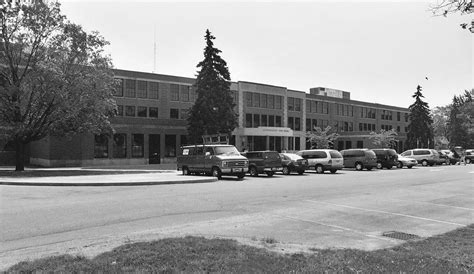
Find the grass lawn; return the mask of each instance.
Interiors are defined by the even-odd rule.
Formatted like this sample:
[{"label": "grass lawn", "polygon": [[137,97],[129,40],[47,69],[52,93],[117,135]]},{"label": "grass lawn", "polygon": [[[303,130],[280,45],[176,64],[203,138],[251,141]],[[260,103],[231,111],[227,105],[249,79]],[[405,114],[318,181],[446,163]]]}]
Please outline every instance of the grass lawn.
[{"label": "grass lawn", "polygon": [[54,257],[28,262],[21,262],[11,267],[7,272],[30,272],[34,271],[49,272],[225,272],[246,273],[263,272],[267,273],[282,272],[368,272],[385,273],[389,272],[456,273],[472,273],[474,265],[474,224],[466,227],[437,236],[416,241],[411,241],[397,247],[369,252],[351,249],[338,250],[326,249],[313,249],[314,253],[296,254],[281,254],[269,251],[265,249],[242,245],[233,240],[219,239],[207,239],[199,237],[191,237],[167,239],[156,241],[130,244],[124,245],[91,259],[66,255]]},{"label": "grass lawn", "polygon": [[104,175],[127,174],[132,174],[147,173],[151,171],[127,170],[81,170],[77,169],[71,170],[37,170],[31,169],[33,170],[26,170],[21,172],[17,172],[13,170],[0,170],[0,177],[22,178],[23,177],[40,177],[63,176],[74,176],[95,175]]}]

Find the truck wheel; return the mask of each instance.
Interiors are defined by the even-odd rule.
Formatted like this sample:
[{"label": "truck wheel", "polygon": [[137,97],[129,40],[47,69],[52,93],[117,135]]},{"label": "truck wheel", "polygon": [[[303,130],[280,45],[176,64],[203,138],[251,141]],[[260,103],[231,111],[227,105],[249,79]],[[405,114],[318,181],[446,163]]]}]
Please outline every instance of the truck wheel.
[{"label": "truck wheel", "polygon": [[258,176],[258,173],[256,167],[252,166],[253,167],[250,167],[249,171],[250,175],[254,177]]},{"label": "truck wheel", "polygon": [[221,179],[221,175],[222,177],[220,169],[216,167],[215,166],[212,170],[212,176],[217,178],[220,179]]},{"label": "truck wheel", "polygon": [[282,172],[284,175],[289,175],[290,173],[290,171],[288,167],[286,166],[284,166]]},{"label": "truck wheel", "polygon": [[238,180],[239,179],[243,179],[245,177],[245,173],[243,172],[238,174],[237,175]]},{"label": "truck wheel", "polygon": [[317,165],[315,169],[316,171],[316,173],[320,174],[324,173],[324,170],[322,166],[321,165]]}]

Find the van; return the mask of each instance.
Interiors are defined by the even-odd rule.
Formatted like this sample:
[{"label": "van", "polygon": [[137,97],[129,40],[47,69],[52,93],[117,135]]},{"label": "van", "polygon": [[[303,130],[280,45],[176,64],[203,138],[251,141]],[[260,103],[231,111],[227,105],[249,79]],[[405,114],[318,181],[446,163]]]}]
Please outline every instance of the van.
[{"label": "van", "polygon": [[380,169],[385,168],[390,169],[394,166],[397,166],[398,162],[398,156],[397,152],[393,149],[372,149],[372,151],[376,154],[377,160],[377,168]]},{"label": "van", "polygon": [[324,171],[328,170],[332,173],[335,173],[343,168],[343,157],[340,152],[336,150],[326,149],[312,149],[310,150],[306,150],[298,151],[296,154],[308,160],[308,165],[309,169],[314,169],[318,173],[324,173]]},{"label": "van", "polygon": [[248,159],[242,156],[239,152],[233,145],[214,144],[212,145],[199,145],[183,146],[177,158],[177,166],[178,170],[182,170],[183,175],[198,174],[202,173],[209,174],[220,179],[223,175],[236,176],[240,179],[244,178],[246,172],[248,172]]},{"label": "van", "polygon": [[377,166],[377,159],[376,155],[372,150],[366,149],[349,149],[345,150],[342,150],[341,153],[344,159],[344,168],[354,168],[359,171],[363,169],[371,170]]},{"label": "van", "polygon": [[278,152],[274,151],[251,151],[241,154],[248,158],[249,164],[248,170],[251,176],[258,176],[259,174],[266,173],[269,177],[273,176],[275,172],[283,170],[282,161],[280,156]]},{"label": "van", "polygon": [[412,149],[406,151],[401,154],[402,156],[412,158],[416,160],[424,166],[432,166],[439,162],[439,155],[436,150],[432,149]]}]

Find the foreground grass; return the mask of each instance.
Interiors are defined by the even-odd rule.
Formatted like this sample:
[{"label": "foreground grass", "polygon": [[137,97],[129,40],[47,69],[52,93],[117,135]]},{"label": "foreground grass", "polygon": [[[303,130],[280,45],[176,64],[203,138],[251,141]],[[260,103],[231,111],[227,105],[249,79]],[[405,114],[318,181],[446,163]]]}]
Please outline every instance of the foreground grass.
[{"label": "foreground grass", "polygon": [[315,249],[313,254],[301,254],[285,255],[269,251],[265,249],[241,245],[232,240],[215,239],[211,240],[199,237],[188,237],[125,245],[91,259],[66,255],[28,262],[21,262],[11,267],[8,272],[162,272],[231,272],[244,273],[264,272],[268,273],[279,272],[371,272],[384,273],[388,272],[459,273],[472,273],[474,265],[474,224],[442,235],[415,242],[408,242],[398,247],[370,252],[350,249],[338,250],[326,250]]}]

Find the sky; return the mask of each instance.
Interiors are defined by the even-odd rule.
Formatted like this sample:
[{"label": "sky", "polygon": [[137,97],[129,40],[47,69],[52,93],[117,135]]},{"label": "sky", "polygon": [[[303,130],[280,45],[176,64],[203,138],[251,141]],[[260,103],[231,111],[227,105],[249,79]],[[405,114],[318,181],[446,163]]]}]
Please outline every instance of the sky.
[{"label": "sky", "polygon": [[458,25],[470,21],[470,17],[454,14],[447,17],[433,15],[429,10],[436,0],[423,2],[409,1],[298,1],[232,1],[226,0],[217,2],[181,1],[168,2],[158,1],[85,1],[63,0],[61,9],[70,21],[82,25],[86,31],[98,31],[110,44],[105,50],[111,57],[115,68],[195,78],[197,71],[196,65],[203,59],[204,35],[207,28],[215,36],[214,45],[222,51],[221,56],[227,62],[232,81],[246,81],[267,84],[305,92],[314,87],[325,87],[351,92],[351,99],[403,107],[407,107],[415,101],[412,97],[418,84],[422,86],[425,100],[431,108],[448,105],[454,96],[474,87],[473,76],[473,34]]}]

